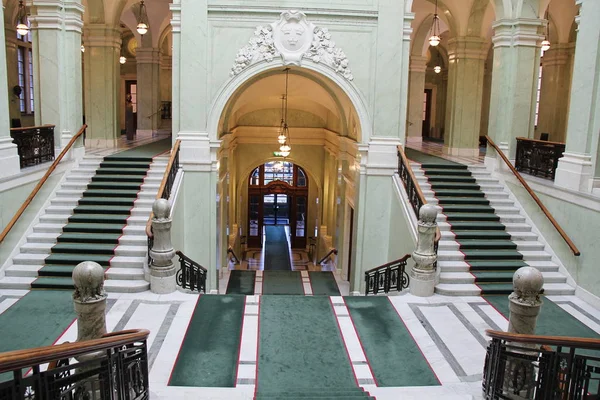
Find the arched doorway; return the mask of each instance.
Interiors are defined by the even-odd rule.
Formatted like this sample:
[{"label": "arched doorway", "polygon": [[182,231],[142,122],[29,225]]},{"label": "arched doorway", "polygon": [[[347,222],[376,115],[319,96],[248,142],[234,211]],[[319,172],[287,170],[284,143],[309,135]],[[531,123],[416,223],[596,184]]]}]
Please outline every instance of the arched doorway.
[{"label": "arched doorway", "polygon": [[249,176],[248,185],[248,216],[247,220],[248,246],[253,247],[262,247],[264,225],[285,225],[289,226],[291,248],[305,248],[307,240],[308,186],[307,176],[304,170],[299,166],[287,161],[270,161],[255,168]]}]

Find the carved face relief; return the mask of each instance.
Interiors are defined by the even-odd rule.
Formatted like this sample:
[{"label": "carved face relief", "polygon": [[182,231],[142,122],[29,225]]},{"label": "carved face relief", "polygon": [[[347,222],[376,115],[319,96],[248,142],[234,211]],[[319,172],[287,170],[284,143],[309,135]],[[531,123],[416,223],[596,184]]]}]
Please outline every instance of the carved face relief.
[{"label": "carved face relief", "polygon": [[[304,36],[305,28],[296,21],[290,21],[282,26],[281,31],[283,34],[282,42],[285,48],[291,51],[294,51],[301,47],[304,42]],[[300,40],[300,46],[297,45]]]},{"label": "carved face relief", "polygon": [[285,65],[289,64],[300,65],[300,61],[304,53],[309,49],[313,39],[314,24],[310,23],[306,20],[306,15],[298,11],[293,11],[282,12],[279,21],[271,24],[273,32],[274,45],[283,58]]}]

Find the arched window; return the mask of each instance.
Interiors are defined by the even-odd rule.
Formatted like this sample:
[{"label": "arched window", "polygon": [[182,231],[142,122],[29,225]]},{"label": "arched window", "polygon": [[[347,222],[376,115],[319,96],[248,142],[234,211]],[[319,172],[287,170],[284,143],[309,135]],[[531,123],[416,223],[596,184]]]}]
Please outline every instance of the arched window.
[{"label": "arched window", "polygon": [[20,102],[20,112],[30,114],[34,112],[34,97],[33,74],[33,57],[31,37],[31,29],[27,35],[21,35],[17,33],[17,66],[19,86],[21,87]]}]

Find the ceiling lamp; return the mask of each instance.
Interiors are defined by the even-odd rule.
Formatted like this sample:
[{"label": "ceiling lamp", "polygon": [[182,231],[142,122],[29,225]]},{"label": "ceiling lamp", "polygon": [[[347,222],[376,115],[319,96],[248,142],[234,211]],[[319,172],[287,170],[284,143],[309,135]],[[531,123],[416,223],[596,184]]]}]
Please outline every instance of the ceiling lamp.
[{"label": "ceiling lamp", "polygon": [[85,51],[85,47],[83,43],[80,48],[82,53],[86,52]]},{"label": "ceiling lamp", "polygon": [[145,3],[144,5],[144,0],[141,0],[140,4],[138,20],[138,23],[136,28],[138,33],[143,36],[143,35],[147,33],[149,26],[147,13]]},{"label": "ceiling lamp", "polygon": [[125,56],[121,55],[119,59],[120,64],[125,64],[127,60]]},{"label": "ceiling lamp", "polygon": [[435,5],[435,11],[432,24],[430,31],[429,44],[434,47],[439,45],[441,40],[440,35],[439,20],[438,11],[437,13],[438,7],[437,0],[436,0]]},{"label": "ceiling lamp", "polygon": [[436,56],[436,64],[433,69],[436,74],[438,74],[440,73],[442,68],[441,69],[440,54],[438,50],[436,50],[437,55]]},{"label": "ceiling lamp", "polygon": [[23,3],[23,0],[19,0],[18,12],[16,29],[18,34],[22,36],[26,36],[29,32],[30,29],[28,25],[27,17],[26,8]]},{"label": "ceiling lamp", "polygon": [[434,72],[437,74],[439,74],[441,71],[441,67],[440,65],[436,65],[434,68]]},{"label": "ceiling lamp", "polygon": [[285,94],[282,98],[282,118],[279,136],[278,137],[278,141],[281,145],[279,151],[282,156],[285,157],[289,156],[291,149],[289,142],[289,128],[287,122],[288,100],[288,90],[289,72],[289,68],[286,67]]},{"label": "ceiling lamp", "polygon": [[547,22],[546,27],[546,31],[544,40],[541,43],[541,47],[542,55],[543,57],[543,53],[550,49],[551,45],[549,40],[549,23],[548,10],[547,11],[546,9],[545,18]]}]

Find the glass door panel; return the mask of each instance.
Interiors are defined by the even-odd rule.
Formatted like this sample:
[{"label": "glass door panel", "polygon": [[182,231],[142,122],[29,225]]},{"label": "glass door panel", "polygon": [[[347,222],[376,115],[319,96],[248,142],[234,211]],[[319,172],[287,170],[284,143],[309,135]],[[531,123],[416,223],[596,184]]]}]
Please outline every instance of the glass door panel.
[{"label": "glass door panel", "polygon": [[267,194],[269,195],[264,195],[263,202],[264,217],[263,220],[264,225],[276,225],[276,196],[278,195],[272,194]]},{"label": "glass door panel", "polygon": [[289,225],[289,196],[282,194],[278,194],[276,197],[276,225]]},{"label": "glass door panel", "polygon": [[249,223],[248,230],[248,243],[247,241],[249,247],[262,247],[261,235],[262,231],[262,225],[260,216],[261,212],[261,196],[254,195],[249,197],[249,208],[248,219]]},{"label": "glass door panel", "polygon": [[306,196],[296,196],[295,218],[294,243],[294,247],[299,248],[304,248],[306,245],[306,236],[307,232],[306,228],[307,200]]}]

